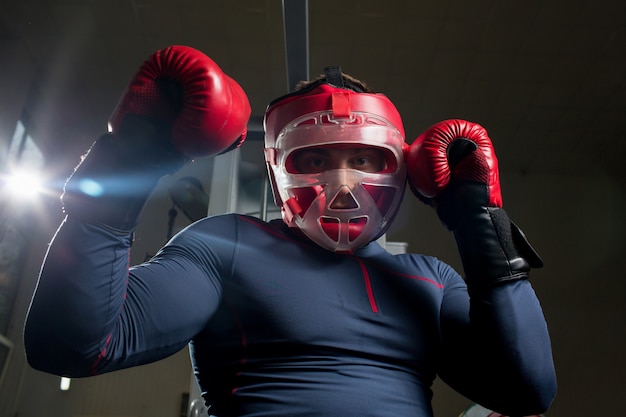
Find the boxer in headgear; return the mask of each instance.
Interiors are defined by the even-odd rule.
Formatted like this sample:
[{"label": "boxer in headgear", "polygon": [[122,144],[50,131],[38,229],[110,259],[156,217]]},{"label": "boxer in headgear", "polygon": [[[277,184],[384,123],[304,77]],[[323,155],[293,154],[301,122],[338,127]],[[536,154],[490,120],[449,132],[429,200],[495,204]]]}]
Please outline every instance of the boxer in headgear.
[{"label": "boxer in headgear", "polygon": [[[444,121],[427,130],[407,147],[399,113],[388,99],[335,69],[297,91],[271,103],[266,112],[266,160],[276,202],[282,210],[282,218],[267,222],[251,216],[232,213],[200,219],[173,237],[153,258],[129,268],[129,251],[141,208],[161,177],[176,170],[190,159],[222,153],[241,144],[251,109],[243,89],[202,52],[186,47],[172,47],[152,55],[133,80],[110,119],[110,132],[100,137],[68,181],[63,198],[66,217],[49,247],[25,326],[24,341],[28,362],[38,370],[71,377],[95,375],[156,361],[189,346],[195,375],[210,414],[220,417],[432,417],[431,386],[437,376],[471,400],[508,415],[531,415],[548,409],[556,388],[548,331],[539,303],[528,279],[529,268],[538,262],[502,209],[495,155],[485,130],[477,124],[456,120]],[[433,257],[416,254],[391,255],[374,240],[386,231],[401,202],[407,176],[413,193],[433,207],[457,239],[468,282],[449,266]]]},{"label": "boxer in headgear", "polygon": [[[322,79],[301,87],[293,93],[275,100],[268,107],[265,117],[265,156],[275,202],[281,210],[283,219],[288,226],[296,227],[317,244],[332,251],[350,251],[363,246],[381,236],[390,225],[402,201],[406,180],[406,165],[404,160],[405,134],[399,112],[386,96],[365,90],[365,86],[350,77],[343,77],[338,67],[328,67]],[[351,164],[340,166],[302,167],[305,158],[315,157],[322,150],[333,153],[349,150],[351,159],[374,159],[378,165],[374,167]]]}]

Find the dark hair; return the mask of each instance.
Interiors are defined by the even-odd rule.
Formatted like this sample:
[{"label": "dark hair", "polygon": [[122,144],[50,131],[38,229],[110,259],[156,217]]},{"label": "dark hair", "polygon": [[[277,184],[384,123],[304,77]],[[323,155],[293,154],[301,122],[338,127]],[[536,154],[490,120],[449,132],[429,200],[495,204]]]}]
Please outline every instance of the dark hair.
[{"label": "dark hair", "polygon": [[341,67],[337,65],[335,65],[324,68],[324,73],[308,81],[300,81],[296,86],[294,91],[305,90],[321,84],[329,84],[339,88],[346,88],[357,92],[358,93],[374,93],[374,90],[362,81],[352,76],[341,71]]},{"label": "dark hair", "polygon": [[[346,88],[357,92],[370,93],[376,92],[363,81],[356,78],[348,74],[342,72],[338,68],[338,74],[341,74],[342,85],[335,85],[338,87]],[[321,74],[315,78],[307,81],[300,81],[295,85],[294,91],[297,91],[305,89],[313,85],[324,83],[336,84],[335,80],[329,80],[329,73],[325,72],[324,74]],[[334,69],[339,67],[334,67]]]},{"label": "dark hair", "polygon": [[364,82],[350,75],[343,73],[339,66],[329,67],[324,68],[324,74],[321,74],[315,78],[307,81],[299,81],[292,92],[277,98],[273,100],[269,103],[268,108],[289,97],[297,96],[304,94],[322,84],[329,84],[339,88],[349,89],[358,93],[374,93],[376,92]]}]

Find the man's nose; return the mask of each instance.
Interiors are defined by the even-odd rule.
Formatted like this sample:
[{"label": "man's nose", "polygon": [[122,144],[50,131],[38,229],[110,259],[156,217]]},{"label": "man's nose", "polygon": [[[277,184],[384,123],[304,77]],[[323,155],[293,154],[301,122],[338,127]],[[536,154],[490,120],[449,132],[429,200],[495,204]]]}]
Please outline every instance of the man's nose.
[{"label": "man's nose", "polygon": [[344,159],[340,159],[334,163],[336,167],[336,169],[347,169],[351,168],[351,166],[348,160]]},{"label": "man's nose", "polygon": [[329,169],[347,169],[351,168],[350,159],[349,157],[345,155],[345,152],[336,152],[338,153],[331,154],[329,162],[331,167]]}]

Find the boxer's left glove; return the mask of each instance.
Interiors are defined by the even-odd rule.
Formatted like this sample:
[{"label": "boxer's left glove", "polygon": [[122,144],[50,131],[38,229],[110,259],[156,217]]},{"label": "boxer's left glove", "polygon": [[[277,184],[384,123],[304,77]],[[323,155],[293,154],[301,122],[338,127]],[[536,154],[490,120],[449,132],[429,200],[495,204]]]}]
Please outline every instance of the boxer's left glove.
[{"label": "boxer's left glove", "polygon": [[118,103],[109,120],[109,132],[98,139],[66,182],[62,199],[65,212],[86,222],[102,224],[125,233],[134,228],[144,204],[162,176],[175,172],[192,158],[206,157],[225,152],[240,145],[245,139],[251,109],[248,99],[242,88],[222,71],[215,62],[198,50],[184,46],[172,46],[156,52],[145,61],[131,81]]},{"label": "boxer's left glove", "polygon": [[418,137],[409,148],[407,159],[409,182],[411,189],[418,198],[435,208],[440,220],[453,234],[458,246],[469,290],[476,291],[504,282],[528,278],[530,267],[542,267],[542,262],[521,231],[509,218],[503,209],[497,158],[491,141],[485,129],[480,125],[462,120],[446,120],[433,125]]}]

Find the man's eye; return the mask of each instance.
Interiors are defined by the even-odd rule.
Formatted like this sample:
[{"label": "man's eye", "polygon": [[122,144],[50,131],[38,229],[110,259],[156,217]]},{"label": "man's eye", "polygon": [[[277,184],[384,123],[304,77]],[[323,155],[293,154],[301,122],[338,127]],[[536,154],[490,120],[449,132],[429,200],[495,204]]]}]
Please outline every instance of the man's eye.
[{"label": "man's eye", "polygon": [[301,167],[300,171],[307,173],[315,173],[320,172],[326,169],[328,165],[327,160],[321,157],[313,156],[307,158],[302,161]]},{"label": "man's eye", "polygon": [[353,167],[360,168],[366,168],[374,163],[371,157],[367,155],[363,155],[353,158],[351,163]]},{"label": "man's eye", "polygon": [[354,156],[351,160],[350,163],[353,168],[366,172],[376,172],[381,171],[384,167],[384,160],[382,154],[378,152],[368,151]]},{"label": "man's eye", "polygon": [[308,162],[308,164],[309,166],[318,168],[324,166],[324,162],[322,158],[310,158]]}]

